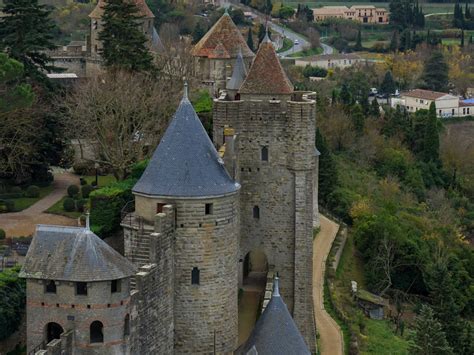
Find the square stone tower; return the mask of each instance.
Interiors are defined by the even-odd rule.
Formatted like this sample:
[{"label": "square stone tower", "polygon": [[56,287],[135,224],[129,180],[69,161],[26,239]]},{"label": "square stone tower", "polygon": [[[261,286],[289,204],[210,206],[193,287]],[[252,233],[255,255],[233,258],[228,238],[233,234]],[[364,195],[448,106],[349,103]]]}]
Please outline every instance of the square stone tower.
[{"label": "square stone tower", "polygon": [[271,42],[267,37],[262,43],[246,77],[237,93],[232,92],[214,101],[213,118],[215,143],[219,146],[224,143],[226,128],[232,128],[238,138],[234,146],[236,165],[236,178],[241,184],[240,213],[241,217],[240,266],[244,271],[244,261],[248,253],[256,250],[265,253],[269,267],[281,276],[281,292],[310,349],[314,351],[316,342],[312,299],[312,260],[313,208],[317,176],[317,152],[315,146],[315,101],[312,93],[295,92],[282,67]]}]

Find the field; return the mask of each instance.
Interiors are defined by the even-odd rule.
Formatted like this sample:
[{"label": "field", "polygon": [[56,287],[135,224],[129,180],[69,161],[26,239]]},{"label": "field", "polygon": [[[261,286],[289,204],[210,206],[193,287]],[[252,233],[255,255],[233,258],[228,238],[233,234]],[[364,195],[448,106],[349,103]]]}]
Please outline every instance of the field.
[{"label": "field", "polygon": [[[341,6],[364,5],[372,5],[378,7],[388,8],[388,2],[381,2],[359,1],[307,1],[301,0],[299,1],[289,0],[287,1],[282,1],[285,3],[296,8],[299,3],[308,5],[311,8],[325,6]],[[454,4],[430,3],[423,3],[422,6],[425,14],[436,13],[440,13],[453,12]]]}]

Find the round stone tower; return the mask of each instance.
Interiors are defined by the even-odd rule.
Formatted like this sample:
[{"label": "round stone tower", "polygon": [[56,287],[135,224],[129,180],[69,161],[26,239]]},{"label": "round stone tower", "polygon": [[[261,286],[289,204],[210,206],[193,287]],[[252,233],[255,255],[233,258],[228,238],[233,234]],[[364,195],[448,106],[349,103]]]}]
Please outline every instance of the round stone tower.
[{"label": "round stone tower", "polygon": [[152,224],[156,214],[163,212],[164,205],[173,205],[175,218],[174,246],[174,353],[204,354],[215,353],[231,353],[236,349],[238,334],[238,277],[237,273],[239,240],[239,207],[238,203],[240,185],[231,179],[224,167],[224,163],[213,145],[185,93],[177,111],[143,175],[133,189],[135,196],[135,215]]}]

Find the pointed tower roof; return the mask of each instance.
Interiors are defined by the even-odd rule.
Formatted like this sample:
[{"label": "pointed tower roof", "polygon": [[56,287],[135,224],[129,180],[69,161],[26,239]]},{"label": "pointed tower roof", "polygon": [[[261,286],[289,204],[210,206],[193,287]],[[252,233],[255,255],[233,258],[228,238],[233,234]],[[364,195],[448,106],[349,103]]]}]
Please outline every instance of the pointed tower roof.
[{"label": "pointed tower roof", "polygon": [[155,27],[153,27],[152,33],[151,50],[157,53],[162,54],[166,52],[166,50],[157,31]]},{"label": "pointed tower roof", "polygon": [[247,75],[247,70],[245,66],[241,51],[239,51],[238,55],[233,68],[233,72],[231,78],[228,82],[226,86],[227,89],[232,90],[239,90]]},{"label": "pointed tower roof", "polygon": [[151,196],[182,197],[194,197],[217,196],[235,192],[240,189],[240,185],[231,179],[224,167],[223,163],[193,108],[187,96],[187,86],[184,96],[171,122],[153,155],[144,173],[132,190],[135,193]]},{"label": "pointed tower roof", "polygon": [[304,340],[279,293],[278,278],[277,276],[274,281],[274,289],[272,297],[265,310],[258,320],[248,340],[236,353],[240,354],[277,355],[298,354],[298,355],[311,354]]},{"label": "pointed tower roof", "polygon": [[250,68],[249,73],[240,90],[240,93],[247,94],[289,94],[293,93],[294,89],[292,84],[288,78],[279,60],[276,52],[267,34],[261,44],[259,48]]},{"label": "pointed tower roof", "polygon": [[[192,53],[195,57],[211,57],[211,56],[218,45],[223,45],[230,58],[235,58],[241,48],[243,57],[253,57],[254,53],[251,51],[241,33],[233,21],[228,13],[224,13],[224,14],[195,46]],[[217,58],[214,55],[213,58]]]},{"label": "pointed tower roof", "polygon": [[[153,18],[155,17],[144,0],[131,0],[134,2],[138,9],[138,15],[145,18]],[[98,19],[102,17],[104,12],[104,8],[106,3],[106,0],[99,0],[96,6],[92,12],[89,15],[90,18]]]},{"label": "pointed tower roof", "polygon": [[126,278],[132,276],[136,271],[135,266],[87,228],[77,227],[69,227],[49,225],[38,225],[33,239],[28,251],[20,276],[25,278],[59,280],[82,282],[102,281]]}]

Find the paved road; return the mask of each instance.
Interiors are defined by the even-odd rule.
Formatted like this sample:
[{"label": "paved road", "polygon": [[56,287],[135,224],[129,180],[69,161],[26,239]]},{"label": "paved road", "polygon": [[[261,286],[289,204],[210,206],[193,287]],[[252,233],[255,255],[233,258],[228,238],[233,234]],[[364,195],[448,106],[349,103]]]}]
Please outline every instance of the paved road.
[{"label": "paved road", "polygon": [[28,208],[20,212],[0,214],[0,228],[4,229],[8,237],[13,236],[27,236],[33,234],[37,224],[77,225],[77,220],[61,216],[49,214],[44,212],[67,194],[67,187],[72,184],[79,184],[79,177],[70,173],[63,173],[56,176],[53,185],[54,189],[51,193]]},{"label": "paved road", "polygon": [[433,13],[427,14],[426,13],[425,18],[428,17],[440,15],[450,15],[454,13],[452,12],[447,12],[443,13]]},{"label": "paved road", "polygon": [[330,220],[324,216],[320,215],[321,230],[313,242],[313,297],[315,316],[316,327],[320,337],[320,351],[322,355],[343,355],[343,339],[341,330],[337,324],[325,310],[323,301],[324,287],[324,282],[325,262],[337,233],[339,225]]}]

